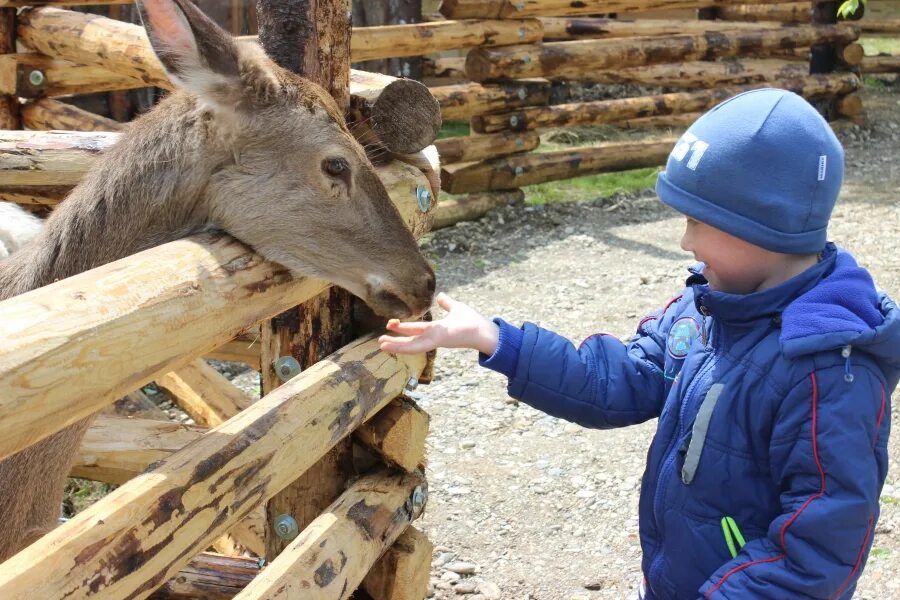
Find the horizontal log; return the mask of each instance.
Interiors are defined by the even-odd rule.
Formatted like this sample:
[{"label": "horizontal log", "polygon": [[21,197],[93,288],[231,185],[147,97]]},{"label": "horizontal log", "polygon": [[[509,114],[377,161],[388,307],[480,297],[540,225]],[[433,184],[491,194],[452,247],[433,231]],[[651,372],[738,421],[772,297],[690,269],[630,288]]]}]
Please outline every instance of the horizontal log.
[{"label": "horizontal log", "polygon": [[[24,11],[19,17],[18,40],[44,55],[85,65],[97,65],[125,77],[141,81],[144,85],[172,89],[173,85],[152,50],[143,27],[102,16],[48,7]],[[351,70],[351,103],[363,119],[374,118],[376,132],[392,151],[400,153],[415,153],[433,143],[440,128],[440,110],[423,85],[412,80],[404,80]]]},{"label": "horizontal log", "polygon": [[157,380],[157,384],[167,390],[175,399],[178,405],[199,425],[207,427],[217,426],[234,416],[252,403],[251,399],[202,359],[196,359],[178,369],[165,374]]},{"label": "horizontal log", "polygon": [[388,464],[395,465],[407,472],[412,472],[424,466],[426,437],[429,429],[430,416],[415,404],[412,400],[401,398],[395,400],[378,413],[375,417],[359,428],[355,434],[356,439],[379,453]]},{"label": "horizontal log", "polygon": [[439,101],[443,120],[464,120],[476,115],[523,106],[545,105],[549,103],[550,83],[545,80],[524,80],[513,82],[504,82],[487,85],[472,83],[444,86],[430,88],[431,94]]},{"label": "horizontal log", "polygon": [[666,129],[676,132],[681,132],[688,128],[703,113],[696,112],[694,113],[688,113],[669,115],[664,115],[631,119],[627,119],[610,124],[611,126],[622,129],[642,129],[655,128]]},{"label": "horizontal log", "polygon": [[253,580],[263,568],[259,559],[208,553],[201,553],[151,596],[151,600],[230,600]]},{"label": "horizontal log", "polygon": [[504,130],[520,131],[549,128],[604,124],[626,119],[691,112],[705,111],[739,93],[761,87],[777,87],[790,90],[807,98],[848,94],[859,87],[859,78],[851,73],[834,73],[821,75],[809,75],[800,78],[782,81],[771,81],[743,86],[727,86],[692,92],[681,92],[639,97],[555,105],[547,107],[526,108],[510,113],[483,115],[472,119],[471,124],[474,130],[481,133],[491,133]]},{"label": "horizontal log", "polygon": [[206,358],[223,361],[240,362],[247,364],[252,368],[258,370],[260,369],[260,359],[261,347],[258,341],[253,341],[243,340],[238,338],[227,343],[206,354]]},{"label": "horizontal log", "polygon": [[118,134],[69,132],[0,131],[0,171],[3,175],[3,186],[74,186],[81,180],[87,171],[94,163],[98,153],[109,148],[118,138]]},{"label": "horizontal log", "polygon": [[740,85],[760,82],[801,78],[809,74],[809,64],[792,61],[773,59],[759,59],[742,58],[719,61],[696,61],[658,64],[641,67],[595,71],[585,74],[585,79],[601,83],[616,84],[634,83],[651,86],[685,88],[708,88],[726,85]]},{"label": "horizontal log", "polygon": [[465,80],[465,56],[451,56],[449,57],[441,57],[425,58],[423,61],[423,77],[443,79],[454,79]]},{"label": "horizontal log", "polygon": [[203,427],[186,425],[165,421],[101,414],[95,420],[85,435],[71,471],[71,476],[114,484],[123,484],[145,471],[149,465],[162,460],[194,441],[199,440],[207,430]]},{"label": "horizontal log", "polygon": [[[447,19],[496,18],[519,18],[541,16],[562,16],[617,13],[635,11],[679,10],[719,6],[726,4],[728,0],[582,0],[577,2],[570,0],[443,0],[439,10]],[[767,3],[779,0],[740,0],[748,4]]]},{"label": "horizontal log", "polygon": [[[79,65],[66,60],[56,59],[33,53],[0,55],[0,92],[25,98],[54,97],[139,88],[146,85],[140,80],[119,75],[96,65]],[[41,83],[35,85],[31,79],[35,72],[39,73]]]},{"label": "horizontal log", "polygon": [[351,39],[351,60],[359,61],[429,54],[448,50],[463,49],[480,46],[500,46],[540,41],[543,36],[540,21],[531,19],[517,21],[479,20],[445,21],[371,27],[353,27]]},{"label": "horizontal log", "polygon": [[761,22],[810,23],[812,14],[812,2],[806,1],[804,2],[780,2],[772,4],[753,5],[745,4],[724,5],[717,7],[716,18],[728,21]]},{"label": "horizontal log", "polygon": [[[266,261],[226,235],[201,235],[160,246],[7,300],[0,302],[0,415],[0,459],[101,409],[104,405],[232,339],[245,328],[299,304],[326,289],[323,281],[293,278],[285,268]],[[376,171],[398,210],[416,238],[424,233],[428,224],[418,207],[416,190],[429,184],[422,173],[409,165],[394,162]]]},{"label": "horizontal log", "polygon": [[43,6],[60,6],[83,5],[116,5],[131,4],[133,0],[0,0],[0,7],[20,7]]},{"label": "horizontal log", "polygon": [[373,600],[420,600],[427,596],[433,546],[427,536],[410,525],[377,562],[363,580],[362,587]]},{"label": "horizontal log", "polygon": [[509,204],[523,202],[525,193],[520,189],[474,193],[458,199],[447,199],[440,201],[434,212],[433,230],[454,225],[459,222],[479,219],[495,208]]},{"label": "horizontal log", "polygon": [[506,189],[600,173],[660,165],[664,163],[675,142],[675,136],[667,138],[634,142],[614,142],[557,152],[523,154],[475,163],[465,163],[442,168],[443,189],[448,193],[457,194]]},{"label": "horizontal log", "polygon": [[23,127],[36,131],[59,130],[77,131],[108,132],[121,130],[124,125],[116,121],[90,112],[70,104],[51,99],[45,98],[26,103],[20,109]]},{"label": "horizontal log", "polygon": [[859,65],[865,57],[864,47],[858,43],[851,43],[838,48],[839,59],[846,65],[853,66]]},{"label": "horizontal log", "polygon": [[768,23],[764,24],[725,22],[707,20],[671,19],[645,19],[578,17],[540,17],[544,32],[544,41],[551,41],[610,38],[697,34],[713,32],[747,30],[767,28],[772,29],[779,27],[777,23]]},{"label": "horizontal log", "polygon": [[879,73],[900,73],[900,55],[877,55],[875,56],[865,56],[860,65],[860,69],[862,73],[870,74]]},{"label": "horizontal log", "polygon": [[297,598],[308,600],[349,599],[379,557],[421,513],[422,507],[412,499],[417,494],[424,494],[426,489],[424,478],[418,474],[401,474],[380,472],[359,478],[276,557],[234,600],[287,600]]},{"label": "horizontal log", "polygon": [[839,98],[836,105],[838,113],[849,118],[857,118],[862,116],[864,111],[863,101],[860,95],[856,93],[852,93]]},{"label": "horizontal log", "polygon": [[858,28],[848,25],[812,26],[799,26],[775,30],[767,29],[718,32],[714,35],[679,35],[664,37],[651,37],[579,40],[493,48],[475,48],[469,51],[466,61],[466,73],[474,82],[502,78],[542,77],[579,79],[590,70],[633,67],[669,62],[692,60],[707,60],[717,57],[739,56],[754,51],[795,47],[806,47],[814,43],[846,43],[858,38]]},{"label": "horizontal log", "polygon": [[[301,373],[231,419],[121,487],[7,561],[0,573],[0,596],[6,600],[67,597],[144,598],[176,574],[193,556],[252,510],[292,482],[337,443],[401,393],[410,378],[418,376],[425,364],[425,355],[390,355],[379,351],[376,339],[357,340]],[[240,302],[229,304],[233,312]]]},{"label": "horizontal log", "polygon": [[862,19],[859,23],[862,33],[868,36],[873,35],[887,35],[891,36],[900,34],[900,18],[889,19],[881,18]]},{"label": "horizontal log", "polygon": [[472,135],[448,138],[437,140],[435,144],[441,159],[442,165],[488,159],[532,150],[540,144],[540,137],[533,133],[514,133],[504,132],[499,134],[489,135]]}]

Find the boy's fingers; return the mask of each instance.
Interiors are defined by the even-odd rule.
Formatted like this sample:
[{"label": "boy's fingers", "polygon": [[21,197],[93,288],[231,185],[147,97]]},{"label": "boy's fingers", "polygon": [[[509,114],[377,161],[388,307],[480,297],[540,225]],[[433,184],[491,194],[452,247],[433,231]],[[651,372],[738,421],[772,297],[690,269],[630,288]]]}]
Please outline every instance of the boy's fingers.
[{"label": "boy's fingers", "polygon": [[432,326],[432,322],[408,322],[392,321],[388,323],[387,329],[394,332],[407,335],[418,335],[425,332]]},{"label": "boy's fingers", "polygon": [[406,337],[382,336],[379,340],[380,347],[382,351],[394,353],[419,353],[428,351],[436,348],[431,342],[420,337]]},{"label": "boy's fingers", "polygon": [[443,309],[449,311],[456,302],[456,301],[446,294],[442,292],[437,295],[436,300],[437,304]]}]

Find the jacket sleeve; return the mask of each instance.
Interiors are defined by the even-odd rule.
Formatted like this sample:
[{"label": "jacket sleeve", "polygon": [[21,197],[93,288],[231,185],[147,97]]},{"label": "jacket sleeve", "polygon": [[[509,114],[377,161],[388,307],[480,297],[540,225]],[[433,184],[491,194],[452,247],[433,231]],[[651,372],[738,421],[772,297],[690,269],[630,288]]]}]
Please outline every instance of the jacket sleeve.
[{"label": "jacket sleeve", "polygon": [[879,512],[879,496],[887,471],[887,445],[890,411],[883,384],[877,376],[866,368],[853,368],[853,381],[847,381],[841,366],[812,372],[789,393],[776,415],[770,445],[770,470],[779,487],[782,512],[770,525],[766,537],[747,542],[735,559],[721,567],[700,589],[702,597],[711,600],[734,600],[772,598],[842,598],[853,590],[865,564]]},{"label": "jacket sleeve", "polygon": [[658,416],[664,400],[665,382],[663,375],[665,335],[662,331],[663,313],[643,319],[633,339],[625,343],[610,335],[600,334],[589,337],[577,348],[566,338],[528,322],[520,330],[501,319],[494,319],[500,327],[500,341],[496,352],[490,357],[482,355],[479,364],[508,375],[508,394],[550,415],[593,428],[613,428],[639,423]]}]

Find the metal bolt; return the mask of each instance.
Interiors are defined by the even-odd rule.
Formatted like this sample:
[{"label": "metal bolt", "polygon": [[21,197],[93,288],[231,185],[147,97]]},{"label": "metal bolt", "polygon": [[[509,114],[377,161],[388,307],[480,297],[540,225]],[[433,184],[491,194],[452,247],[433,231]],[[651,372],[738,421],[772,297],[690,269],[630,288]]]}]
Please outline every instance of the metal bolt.
[{"label": "metal bolt", "polygon": [[530,64],[531,62],[531,57],[527,55],[522,58],[522,62],[525,64]]},{"label": "metal bolt", "polygon": [[521,147],[524,146],[524,142],[523,138],[520,137],[515,139],[515,144],[517,147]]},{"label": "metal bolt", "polygon": [[519,88],[517,95],[521,100],[525,100],[527,96],[527,92],[525,88]]},{"label": "metal bolt", "polygon": [[519,123],[519,117],[515,115],[514,115],[509,118],[509,125],[512,127],[516,127]]},{"label": "metal bolt", "polygon": [[518,35],[519,39],[523,39],[525,37],[526,33],[526,32],[525,28],[520,28],[518,31]]},{"label": "metal bolt", "polygon": [[414,377],[410,377],[406,384],[406,389],[411,391],[416,389],[418,385],[418,378]]},{"label": "metal bolt", "polygon": [[276,359],[273,364],[273,367],[279,379],[283,382],[285,382],[291,379],[300,373],[302,369],[298,361],[291,356],[283,356]]},{"label": "metal bolt", "polygon": [[273,525],[273,529],[278,537],[286,541],[290,541],[297,537],[299,533],[299,528],[295,519],[291,515],[283,514],[276,517]]},{"label": "metal bolt", "polygon": [[525,3],[521,1],[515,4],[515,8],[517,11],[521,11],[524,10],[525,6]]},{"label": "metal bolt", "polygon": [[420,485],[415,488],[412,495],[412,504],[413,512],[416,513],[420,512],[423,508],[427,499],[427,493],[423,486]]},{"label": "metal bolt", "polygon": [[516,176],[520,176],[524,173],[524,169],[522,166],[519,166],[515,167],[515,174]]},{"label": "metal bolt", "polygon": [[36,69],[29,72],[29,81],[31,85],[35,87],[39,87],[43,85],[46,81],[45,74],[41,71]]},{"label": "metal bolt", "polygon": [[427,212],[431,206],[432,200],[431,193],[426,187],[422,186],[417,186],[416,191],[417,204],[421,212]]}]

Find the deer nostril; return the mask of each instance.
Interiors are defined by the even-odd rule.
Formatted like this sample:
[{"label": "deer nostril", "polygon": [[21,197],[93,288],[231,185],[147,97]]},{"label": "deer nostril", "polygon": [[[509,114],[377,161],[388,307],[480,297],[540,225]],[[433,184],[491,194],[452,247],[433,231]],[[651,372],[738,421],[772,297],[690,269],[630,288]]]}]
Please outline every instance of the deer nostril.
[{"label": "deer nostril", "polygon": [[429,271],[426,276],[426,285],[429,293],[433,295],[435,291],[436,287],[436,279],[434,273]]}]

